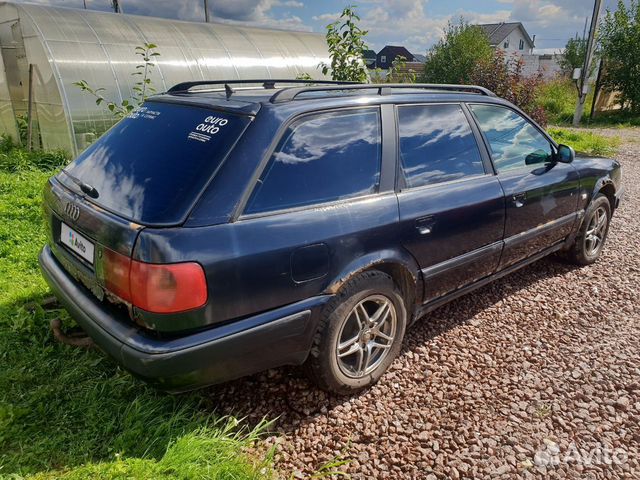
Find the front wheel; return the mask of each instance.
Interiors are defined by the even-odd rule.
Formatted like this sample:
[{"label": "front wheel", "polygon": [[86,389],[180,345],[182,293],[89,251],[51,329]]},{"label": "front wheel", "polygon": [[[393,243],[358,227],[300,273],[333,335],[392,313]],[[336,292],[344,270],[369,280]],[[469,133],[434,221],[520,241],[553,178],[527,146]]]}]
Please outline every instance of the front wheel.
[{"label": "front wheel", "polygon": [[307,371],[312,380],[321,388],[340,394],[351,394],[370,386],[378,380],[396,356],[400,349],[406,326],[407,313],[402,296],[390,276],[382,272],[370,271],[359,274],[347,283],[325,309],[312,351],[306,365]]},{"label": "front wheel", "polygon": [[567,256],[570,261],[578,265],[588,265],[593,263],[599,258],[605,243],[607,237],[611,216],[611,206],[607,197],[599,193],[592,201],[587,210],[583,221],[574,243],[567,252]]}]

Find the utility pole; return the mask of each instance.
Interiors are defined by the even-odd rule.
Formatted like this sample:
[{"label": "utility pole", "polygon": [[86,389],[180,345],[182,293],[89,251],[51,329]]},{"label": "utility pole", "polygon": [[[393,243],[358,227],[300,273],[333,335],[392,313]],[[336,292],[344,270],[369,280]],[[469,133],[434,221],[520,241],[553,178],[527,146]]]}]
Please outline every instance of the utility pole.
[{"label": "utility pole", "polygon": [[204,0],[204,6],[205,22],[208,23],[210,22],[210,18],[208,6],[208,0]]},{"label": "utility pole", "polygon": [[83,5],[85,10],[87,9],[86,0],[83,0]]},{"label": "utility pole", "polygon": [[597,29],[599,16],[601,7],[601,0],[595,0],[588,40],[586,53],[580,80],[580,92],[573,120],[573,126],[578,127],[583,114],[585,102],[589,87],[588,82],[595,41],[595,37]]}]

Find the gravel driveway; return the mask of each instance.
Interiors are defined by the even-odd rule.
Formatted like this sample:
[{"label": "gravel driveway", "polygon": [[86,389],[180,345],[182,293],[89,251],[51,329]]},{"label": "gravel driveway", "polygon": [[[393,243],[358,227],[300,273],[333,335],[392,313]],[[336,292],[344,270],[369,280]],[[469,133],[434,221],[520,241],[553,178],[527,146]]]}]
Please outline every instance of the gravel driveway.
[{"label": "gravel driveway", "polygon": [[640,129],[604,131],[624,138],[619,157],[622,162],[626,196],[613,221],[603,257],[596,265],[581,269],[547,258],[435,311],[408,331],[401,355],[374,388],[351,398],[332,397],[312,387],[297,369],[279,369],[211,389],[213,406],[222,413],[236,413],[255,421],[264,416],[279,416],[274,428],[278,434],[266,440],[277,445],[278,468],[301,477],[341,454],[350,463],[341,468],[357,478],[640,478],[640,213]]}]

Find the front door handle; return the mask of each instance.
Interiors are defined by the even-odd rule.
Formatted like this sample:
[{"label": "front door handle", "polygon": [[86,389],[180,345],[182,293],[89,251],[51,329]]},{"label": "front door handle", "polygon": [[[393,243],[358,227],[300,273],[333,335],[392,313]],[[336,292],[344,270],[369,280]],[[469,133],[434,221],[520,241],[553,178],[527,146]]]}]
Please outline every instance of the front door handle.
[{"label": "front door handle", "polygon": [[416,228],[421,235],[427,235],[431,233],[433,229],[434,223],[435,225],[435,220],[434,216],[430,215],[429,216],[423,217],[416,220],[415,225]]},{"label": "front door handle", "polygon": [[512,195],[512,198],[514,205],[516,208],[520,208],[524,206],[526,198],[526,193],[520,193]]}]

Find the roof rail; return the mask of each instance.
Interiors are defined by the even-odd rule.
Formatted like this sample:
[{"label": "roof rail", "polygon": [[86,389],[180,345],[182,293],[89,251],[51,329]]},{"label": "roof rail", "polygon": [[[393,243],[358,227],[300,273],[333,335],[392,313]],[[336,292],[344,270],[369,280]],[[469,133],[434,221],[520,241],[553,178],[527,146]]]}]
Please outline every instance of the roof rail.
[{"label": "roof rail", "polygon": [[183,82],[175,85],[168,90],[167,93],[186,93],[192,88],[197,86],[216,85],[224,86],[225,90],[229,94],[232,85],[255,84],[262,84],[263,89],[274,89],[276,84],[300,84],[347,85],[353,85],[359,82],[346,82],[325,80],[299,79],[238,79],[236,80],[211,80]]},{"label": "roof rail", "polygon": [[438,91],[456,92],[473,93],[488,96],[497,96],[493,92],[483,87],[474,85],[434,84],[360,84],[346,84],[346,86],[333,85],[327,86],[314,86],[283,88],[273,94],[270,100],[273,103],[279,103],[294,100],[299,94],[307,92],[334,91],[373,89],[378,89],[378,95],[390,95],[392,89],[420,89]]}]

